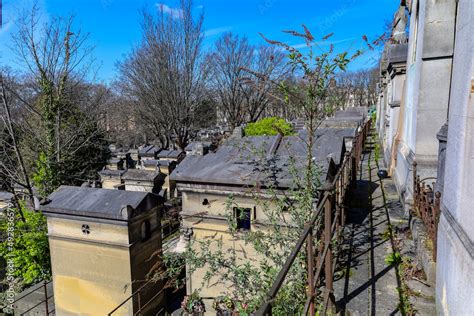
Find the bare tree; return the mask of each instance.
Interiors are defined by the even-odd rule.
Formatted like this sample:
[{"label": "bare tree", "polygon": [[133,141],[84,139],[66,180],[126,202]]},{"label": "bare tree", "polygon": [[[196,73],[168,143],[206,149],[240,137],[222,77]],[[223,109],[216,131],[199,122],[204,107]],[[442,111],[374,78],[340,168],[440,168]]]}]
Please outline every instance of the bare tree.
[{"label": "bare tree", "polygon": [[272,100],[277,103],[276,99],[269,97],[271,91],[274,87],[269,81],[281,81],[286,75],[287,68],[284,64],[284,55],[282,51],[274,46],[260,45],[254,51],[252,61],[249,72],[261,74],[258,76],[254,77],[250,80],[246,80],[246,86],[244,91],[246,102],[246,111],[249,122],[254,122],[259,119],[262,115],[272,104]]},{"label": "bare tree", "polygon": [[[26,188],[28,195],[32,200],[33,194],[30,175],[28,174],[24,159],[23,152],[20,146],[21,137],[21,133],[18,127],[18,120],[14,119],[18,116],[19,107],[17,101],[14,97],[17,94],[16,89],[17,82],[4,68],[0,72],[0,93],[2,106],[0,109],[0,187],[14,194],[14,186],[18,186]],[[18,210],[19,215],[23,222],[26,220],[18,202],[18,199],[15,195],[14,202]]]},{"label": "bare tree", "polygon": [[125,61],[120,64],[121,84],[124,93],[135,103],[140,123],[146,125],[161,141],[163,146],[168,147],[173,137],[178,147],[183,148],[187,145],[195,125],[196,110],[204,100],[204,93],[205,73],[202,66],[202,45],[203,35],[202,31],[203,15],[194,20],[192,13],[192,0],[182,0],[177,14],[167,14],[162,5],[156,14],[144,12],[142,24],[143,39],[141,45],[132,52]]},{"label": "bare tree", "polygon": [[[280,50],[273,46],[261,45],[257,47],[250,45],[247,38],[227,33],[217,40],[214,50],[208,55],[207,64],[210,68],[210,88],[218,105],[220,114],[229,125],[233,128],[247,121],[253,122],[260,118],[272,100],[268,97],[268,93],[272,88],[269,78],[275,81],[280,80],[284,73],[283,59],[284,55]],[[250,75],[254,73],[262,74],[256,78]]]},{"label": "bare tree", "polygon": [[[7,109],[14,99],[19,105],[18,116],[9,122],[18,129],[12,133],[22,136],[21,143],[15,142],[14,151],[22,150],[22,162],[17,165],[22,174],[26,174],[33,180],[20,182],[10,179],[31,191],[32,181],[44,196],[62,184],[77,184],[95,175],[96,170],[106,162],[106,146],[102,131],[97,125],[98,105],[106,95],[103,90],[92,89],[92,85],[87,82],[93,60],[91,53],[93,49],[85,45],[87,37],[80,30],[74,29],[74,20],[72,16],[66,18],[54,17],[47,23],[41,24],[36,4],[30,11],[24,11],[18,21],[18,31],[13,36],[13,49],[25,70],[21,90],[11,96],[11,100],[3,98],[3,107]],[[2,117],[8,120],[8,114],[6,110]],[[6,129],[12,131],[11,127]]]},{"label": "bare tree", "polygon": [[246,102],[251,96],[251,90],[246,94],[243,85],[243,80],[247,74],[244,68],[250,68],[252,59],[253,48],[245,37],[241,38],[237,35],[230,33],[226,33],[216,41],[214,51],[207,56],[207,63],[210,68],[210,82],[211,90],[218,104],[220,114],[232,129],[242,124],[246,118]]},{"label": "bare tree", "polygon": [[331,92],[329,102],[334,109],[344,109],[350,106],[370,106],[375,104],[377,96],[376,93],[376,86],[378,75],[378,68],[373,68],[371,69],[366,69],[355,71],[338,73],[334,80],[334,84],[331,88]]}]

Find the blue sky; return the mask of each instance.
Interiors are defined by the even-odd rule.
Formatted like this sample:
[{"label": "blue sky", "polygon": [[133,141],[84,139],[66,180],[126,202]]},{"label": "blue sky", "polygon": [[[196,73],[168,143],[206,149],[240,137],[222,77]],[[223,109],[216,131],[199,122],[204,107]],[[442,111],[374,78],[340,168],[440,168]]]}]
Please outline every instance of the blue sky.
[{"label": "blue sky", "polygon": [[[384,31],[386,21],[391,20],[400,0],[235,0],[194,0],[195,12],[204,11],[205,41],[205,49],[211,48],[215,40],[225,32],[230,31],[249,38],[252,43],[262,43],[263,41],[258,34],[260,32],[269,38],[284,41],[291,45],[302,45],[301,40],[281,33],[281,30],[290,29],[301,30],[301,24],[306,24],[317,37],[334,32],[331,42],[335,43],[336,49],[355,49],[363,47],[361,38],[364,34],[373,39]],[[95,46],[94,53],[98,63],[98,80],[107,83],[112,82],[117,75],[116,62],[122,59],[140,40],[140,11],[144,8],[154,11],[158,4],[164,4],[172,13],[178,4],[177,0],[38,0],[45,21],[52,16],[74,13],[76,17],[76,24],[89,34],[89,44]],[[15,21],[21,8],[31,6],[32,0],[3,0],[3,26],[0,32],[0,64],[7,65],[13,68],[19,68],[9,48],[11,42],[10,35],[16,30]],[[373,66],[379,52],[370,52],[351,65],[352,70]]]}]

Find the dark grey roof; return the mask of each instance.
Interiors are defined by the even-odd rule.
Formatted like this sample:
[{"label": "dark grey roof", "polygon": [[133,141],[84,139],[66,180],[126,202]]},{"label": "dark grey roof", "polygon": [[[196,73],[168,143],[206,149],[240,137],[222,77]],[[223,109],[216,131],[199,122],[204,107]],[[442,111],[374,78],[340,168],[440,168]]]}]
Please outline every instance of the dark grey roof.
[{"label": "dark grey roof", "polygon": [[354,119],[355,120],[362,120],[364,119],[364,115],[358,111],[353,111],[349,110],[347,111],[336,111],[334,118],[335,118]]},{"label": "dark grey roof", "polygon": [[159,160],[155,159],[144,159],[146,160],[142,160],[142,164],[145,166],[152,166],[156,167],[158,164]]},{"label": "dark grey roof", "polygon": [[[334,127],[336,128],[321,128],[317,129],[316,134],[317,135],[321,136],[322,135],[326,135],[333,134],[333,135],[342,137],[347,138],[354,138],[357,134],[357,128],[346,128],[342,127],[340,128]],[[304,130],[303,133],[305,132]]]},{"label": "dark grey roof", "polygon": [[156,153],[162,150],[162,148],[154,145],[148,145],[138,150],[138,154],[143,157],[153,157],[157,154]]},{"label": "dark grey roof", "polygon": [[368,116],[368,110],[369,112],[368,106],[356,106],[352,107],[349,107],[344,110],[346,112],[358,113],[358,114],[363,116],[364,118]]},{"label": "dark grey roof", "polygon": [[14,198],[13,197],[14,195],[12,193],[4,191],[0,191],[0,200],[3,201],[9,201]]},{"label": "dark grey roof", "polygon": [[163,150],[159,152],[157,156],[159,158],[172,158],[177,159],[183,152],[184,151],[176,150]]},{"label": "dark grey roof", "polygon": [[122,165],[124,163],[124,159],[120,158],[112,157],[114,158],[110,158],[107,163],[109,165]]},{"label": "dark grey roof", "polygon": [[359,116],[355,116],[357,117],[332,117],[328,118],[321,123],[320,127],[323,128],[356,128],[362,125],[363,121],[363,117]]},{"label": "dark grey roof", "polygon": [[[170,179],[180,182],[208,183],[243,186],[250,185],[275,186],[281,188],[290,188],[293,182],[293,177],[290,173],[291,166],[300,171],[306,166],[306,148],[303,140],[297,136],[260,136],[256,137],[246,137],[238,139],[230,139],[214,153],[210,153],[204,156],[187,156],[171,174]],[[317,139],[313,148],[313,157],[323,170],[321,177],[324,181],[327,177],[326,173],[331,163],[339,163],[345,150],[343,137],[332,135],[321,135]]]},{"label": "dark grey roof", "polygon": [[155,194],[144,192],[140,192],[79,187],[66,186],[62,186],[48,197],[49,202],[40,207],[41,211],[47,215],[52,215],[57,214],[116,220],[123,221],[127,221],[137,214],[147,211],[163,203],[163,199]]},{"label": "dark grey roof", "polygon": [[158,167],[159,166],[166,166],[175,165],[178,164],[174,161],[166,160],[157,160]]},{"label": "dark grey roof", "polygon": [[154,181],[159,178],[160,178],[160,173],[157,171],[146,170],[140,169],[129,169],[122,177],[123,180],[129,180],[150,181]]},{"label": "dark grey roof", "polygon": [[127,170],[113,170],[105,169],[100,171],[99,170],[99,175],[104,176],[115,176],[119,177],[123,175]]},{"label": "dark grey roof", "polygon": [[205,149],[205,147],[209,147],[211,146],[211,142],[201,142],[195,141],[190,143],[185,147],[185,151],[187,152],[195,150],[196,147],[201,144]]},{"label": "dark grey roof", "polygon": [[[328,157],[332,158],[335,164],[339,164],[344,155],[345,149],[344,139],[343,135],[337,135],[337,133],[329,133],[316,134],[316,138],[313,147],[313,157],[318,161],[326,161]],[[301,158],[305,161],[307,160],[306,154],[307,150],[305,142],[301,141],[301,136],[306,136],[300,134],[300,136],[294,136],[284,137],[279,148],[278,152],[283,155]]]}]

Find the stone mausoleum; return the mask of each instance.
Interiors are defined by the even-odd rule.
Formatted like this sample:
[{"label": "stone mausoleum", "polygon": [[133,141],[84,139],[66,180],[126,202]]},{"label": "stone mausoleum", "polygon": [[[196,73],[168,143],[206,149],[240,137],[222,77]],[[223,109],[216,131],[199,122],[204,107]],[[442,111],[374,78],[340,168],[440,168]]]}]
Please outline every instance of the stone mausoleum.
[{"label": "stone mausoleum", "polygon": [[[106,315],[125,302],[113,315],[134,315],[138,309],[138,300],[142,305],[154,298],[142,313],[156,311],[162,307],[164,296],[160,284],[147,282],[147,275],[153,266],[157,263],[162,244],[161,235],[161,212],[163,200],[160,196],[145,192],[136,192],[78,187],[62,186],[51,194],[41,208],[47,219],[54,291],[55,310],[57,315]],[[140,297],[128,298],[141,287]]]}]

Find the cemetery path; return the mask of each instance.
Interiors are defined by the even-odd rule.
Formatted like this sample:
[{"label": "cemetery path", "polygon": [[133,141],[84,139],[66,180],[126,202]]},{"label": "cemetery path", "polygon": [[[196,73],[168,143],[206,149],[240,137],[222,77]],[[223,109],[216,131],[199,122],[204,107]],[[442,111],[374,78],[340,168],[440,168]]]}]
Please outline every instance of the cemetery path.
[{"label": "cemetery path", "polygon": [[397,264],[387,264],[386,259],[391,257],[396,250],[394,238],[392,232],[393,222],[402,220],[403,210],[398,198],[395,186],[391,179],[380,179],[377,175],[379,165],[375,163],[373,150],[364,153],[358,177],[357,187],[349,206],[343,249],[339,260],[339,266],[341,271],[334,284],[338,311],[352,315],[394,315],[405,314],[400,311],[402,296],[397,289],[402,288]]}]

